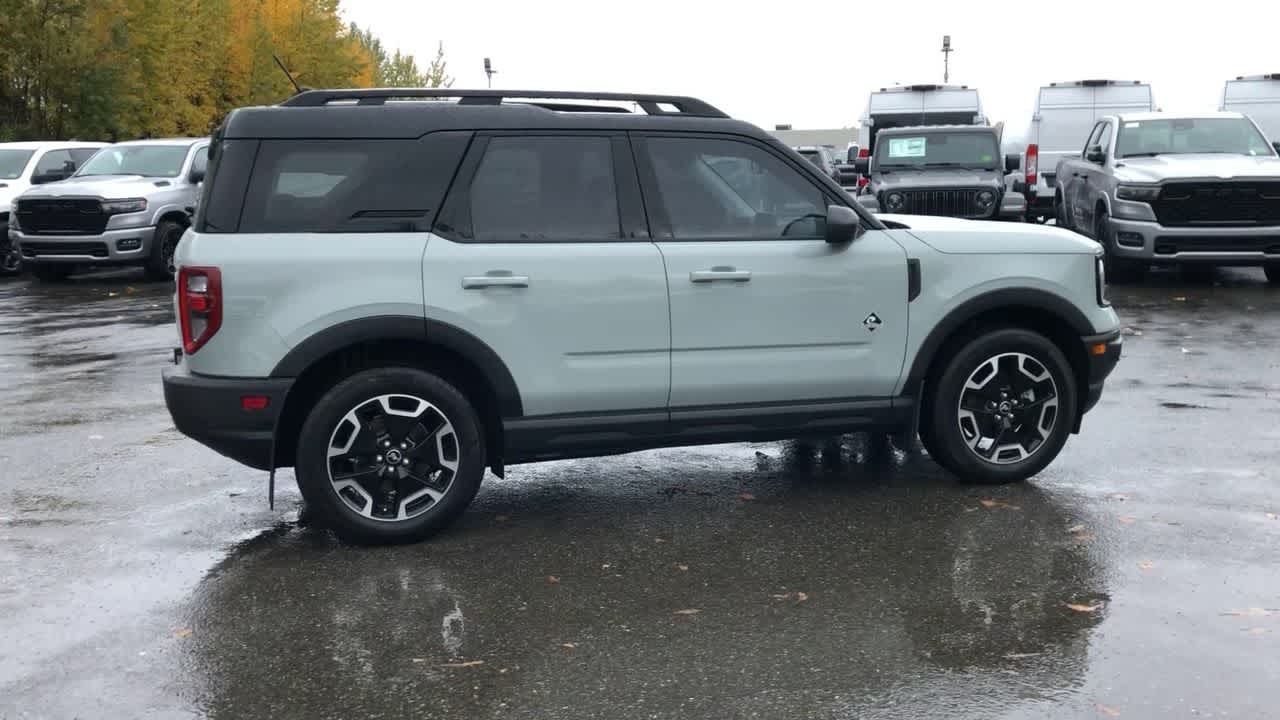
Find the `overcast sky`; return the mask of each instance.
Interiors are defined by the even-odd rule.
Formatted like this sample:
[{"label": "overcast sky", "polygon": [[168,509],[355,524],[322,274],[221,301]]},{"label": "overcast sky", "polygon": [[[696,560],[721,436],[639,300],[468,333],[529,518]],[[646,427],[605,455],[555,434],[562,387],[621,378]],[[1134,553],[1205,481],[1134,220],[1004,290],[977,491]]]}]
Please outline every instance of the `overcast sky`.
[{"label": "overcast sky", "polygon": [[1280,3],[1265,0],[1248,3],[1231,0],[1189,4],[1131,0],[1055,2],[878,2],[797,0],[754,4],[708,0],[609,2],[479,0],[443,2],[412,0],[343,0],[346,18],[373,29],[388,46],[415,54],[424,66],[442,40],[456,88],[484,87],[483,57],[493,58],[495,88],[660,92],[697,96],[739,118],[767,128],[786,122],[798,129],[856,125],[871,90],[897,83],[942,82],[942,34],[952,36],[951,81],[979,88],[988,116],[1015,134],[1028,123],[1037,88],[1046,82],[1089,78],[1140,79],[1153,83],[1157,104],[1168,112],[1217,109],[1224,80],[1241,74],[1280,73]]}]

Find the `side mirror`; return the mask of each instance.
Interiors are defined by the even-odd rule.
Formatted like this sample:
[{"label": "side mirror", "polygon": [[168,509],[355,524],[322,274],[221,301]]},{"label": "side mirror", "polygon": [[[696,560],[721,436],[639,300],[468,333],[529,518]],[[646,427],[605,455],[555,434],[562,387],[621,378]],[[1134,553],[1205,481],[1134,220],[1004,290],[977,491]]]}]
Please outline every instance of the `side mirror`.
[{"label": "side mirror", "polygon": [[1017,154],[1007,154],[1005,157],[1005,172],[1009,173],[1017,171],[1021,168],[1021,157]]},{"label": "side mirror", "polygon": [[847,163],[852,164],[856,162],[858,155],[859,148],[855,147],[851,147],[847,149],[846,155],[846,159]]},{"label": "side mirror", "polygon": [[205,179],[206,171],[202,169],[192,169],[188,176],[188,181],[192,184],[199,184]]},{"label": "side mirror", "polygon": [[857,200],[860,206],[873,213],[879,213],[881,210],[877,197],[872,194],[868,193],[857,196]]},{"label": "side mirror", "polygon": [[64,180],[69,176],[61,171],[53,171],[32,176],[30,182],[33,185],[40,185]]},{"label": "side mirror", "polygon": [[1101,165],[1105,163],[1106,156],[1101,146],[1094,146],[1089,149],[1086,155],[1086,160],[1092,163]]},{"label": "side mirror", "polygon": [[1027,194],[1029,187],[1027,183],[1023,180],[1017,180],[1012,183],[1012,191],[1023,195]]},{"label": "side mirror", "polygon": [[869,174],[870,158],[864,157],[856,157],[853,164],[857,173],[861,175],[865,175]]},{"label": "side mirror", "polygon": [[1279,154],[1280,152],[1280,141],[1274,141],[1273,140],[1272,145]]},{"label": "side mirror", "polygon": [[853,209],[842,205],[829,205],[827,209],[825,242],[835,244],[847,243],[855,239],[861,229],[861,219]]}]

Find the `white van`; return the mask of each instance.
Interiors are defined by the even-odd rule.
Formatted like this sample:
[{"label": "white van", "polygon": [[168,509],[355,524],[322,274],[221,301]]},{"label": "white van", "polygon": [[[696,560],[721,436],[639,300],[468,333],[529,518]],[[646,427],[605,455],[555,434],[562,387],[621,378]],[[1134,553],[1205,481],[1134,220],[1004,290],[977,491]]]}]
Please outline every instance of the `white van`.
[{"label": "white van", "polygon": [[1266,75],[1242,76],[1226,82],[1219,110],[1239,112],[1252,118],[1261,129],[1269,141],[1280,142],[1280,73]]},{"label": "white van", "polygon": [[12,142],[0,144],[0,275],[16,274],[20,269],[22,261],[8,235],[12,200],[31,186],[65,179],[106,144],[86,142]]},{"label": "white van", "polygon": [[1025,147],[1008,151],[1022,153],[1022,177],[1009,178],[1010,183],[1020,178],[1027,184],[1027,220],[1043,222],[1054,216],[1055,170],[1062,156],[1080,154],[1097,118],[1124,113],[1156,111],[1151,85],[1138,81],[1099,80],[1076,81],[1052,83],[1040,88]]},{"label": "white van", "polygon": [[[987,125],[978,90],[966,86],[927,84],[917,84],[883,88],[870,94],[866,108],[861,118],[857,147],[859,157],[870,157],[874,151],[875,137],[879,131],[885,128],[943,125]],[[865,177],[859,181],[859,187],[865,184]]]}]

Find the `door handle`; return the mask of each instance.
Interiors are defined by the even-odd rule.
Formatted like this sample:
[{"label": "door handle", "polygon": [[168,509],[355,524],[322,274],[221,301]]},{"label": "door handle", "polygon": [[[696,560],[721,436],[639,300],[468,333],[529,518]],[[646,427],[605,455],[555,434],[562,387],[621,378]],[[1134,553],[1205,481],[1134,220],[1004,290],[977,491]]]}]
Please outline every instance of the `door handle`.
[{"label": "door handle", "polygon": [[463,276],[462,281],[462,289],[480,289],[492,287],[502,287],[525,288],[529,287],[529,277],[514,275],[505,271],[492,271],[481,276]]},{"label": "door handle", "polygon": [[694,271],[690,273],[690,282],[701,283],[719,281],[745,282],[751,280],[751,272],[747,270],[740,270],[730,267],[717,266],[707,270]]}]

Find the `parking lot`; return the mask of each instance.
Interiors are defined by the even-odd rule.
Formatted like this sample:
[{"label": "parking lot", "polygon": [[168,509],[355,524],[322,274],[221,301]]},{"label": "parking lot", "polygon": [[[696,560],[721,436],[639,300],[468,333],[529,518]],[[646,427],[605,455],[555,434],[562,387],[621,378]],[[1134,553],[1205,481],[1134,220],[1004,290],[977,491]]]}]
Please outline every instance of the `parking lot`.
[{"label": "parking lot", "polygon": [[505,481],[490,476],[461,522],[435,541],[407,547],[356,549],[308,527],[290,472],[281,473],[275,511],[267,509],[266,475],[235,464],[175,432],[163,404],[159,373],[176,341],[168,286],[129,275],[96,274],[58,285],[9,280],[0,289],[0,718],[189,717],[861,717],[1239,717],[1273,716],[1280,698],[1280,454],[1280,295],[1252,268],[1196,279],[1155,272],[1141,285],[1111,289],[1126,328],[1125,354],[1091,420],[1050,468],[1025,486],[961,487],[918,451],[903,452],[865,437],[703,447],[511,468]]}]

